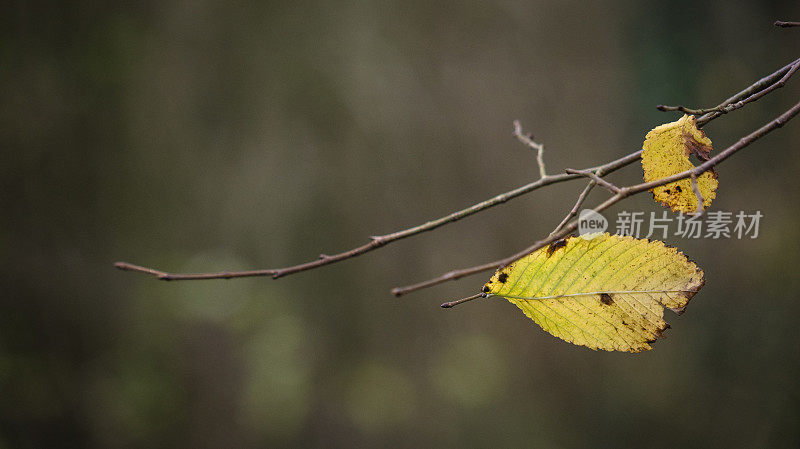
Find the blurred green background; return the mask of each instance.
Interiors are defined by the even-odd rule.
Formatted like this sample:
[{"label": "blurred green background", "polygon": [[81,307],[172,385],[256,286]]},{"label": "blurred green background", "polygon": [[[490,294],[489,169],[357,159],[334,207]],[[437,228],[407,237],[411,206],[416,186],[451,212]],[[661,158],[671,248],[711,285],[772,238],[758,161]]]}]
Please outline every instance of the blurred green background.
[{"label": "blurred green background", "polygon": [[[800,30],[772,28],[774,19],[800,20],[799,2],[726,2],[384,1],[204,2],[11,2],[0,6],[0,89],[2,309],[0,313],[0,447],[677,447],[796,447],[800,444],[799,215],[800,119],[765,138],[719,167],[721,185],[713,210],[762,211],[761,236],[755,240],[669,240],[705,268],[708,283],[681,318],[667,313],[672,329],[652,352],[636,355],[590,351],[552,338],[504,300],[478,301],[444,312],[439,303],[477,292],[488,273],[395,299],[388,289],[514,253],[549,232],[571,206],[584,183],[561,183],[465,220],[347,262],[283,278],[169,284],[111,267],[117,259],[183,272],[285,266],[364,243],[366,236],[409,227],[523,184],[537,176],[534,154],[510,137],[514,118],[544,144],[549,171],[591,166],[639,149],[648,129],[679,116],[655,111],[658,103],[711,106],[798,56]],[[705,128],[719,151],[797,102],[800,79],[782,90]],[[611,210],[663,210],[642,194]],[[634,183],[642,174],[636,164],[611,177],[618,183]],[[596,190],[592,203],[607,196]]]}]

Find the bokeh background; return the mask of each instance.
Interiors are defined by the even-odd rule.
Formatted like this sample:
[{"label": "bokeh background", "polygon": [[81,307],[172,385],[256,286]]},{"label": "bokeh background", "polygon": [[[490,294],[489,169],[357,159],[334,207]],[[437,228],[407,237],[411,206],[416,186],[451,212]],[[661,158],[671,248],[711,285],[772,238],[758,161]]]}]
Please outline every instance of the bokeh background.
[{"label": "bokeh background", "polygon": [[[0,328],[0,447],[751,447],[796,447],[800,444],[799,215],[800,121],[793,121],[719,167],[721,185],[713,209],[764,213],[758,240],[670,240],[703,266],[709,282],[682,317],[667,315],[673,330],[649,352],[635,355],[592,351],[551,338],[506,301],[478,301],[444,312],[439,303],[476,292],[489,273],[395,299],[388,289],[514,253],[549,232],[571,206],[584,183],[561,183],[462,221],[347,262],[280,279],[166,283],[111,267],[117,259],[183,272],[285,266],[362,244],[367,236],[409,227],[523,184],[537,176],[534,154],[510,137],[514,118],[545,145],[549,171],[592,166],[638,149],[648,129],[679,116],[655,111],[658,103],[710,106],[799,56],[800,30],[772,28],[774,19],[800,20],[799,2],[366,1],[220,2],[206,1],[12,2],[0,6],[0,253],[2,257]],[[793,80],[782,90],[705,128],[719,150],[797,102],[800,80]],[[642,194],[611,210],[663,211]],[[635,183],[642,174],[636,164],[612,176],[617,183]],[[589,201],[601,201],[607,194],[597,190]]]}]

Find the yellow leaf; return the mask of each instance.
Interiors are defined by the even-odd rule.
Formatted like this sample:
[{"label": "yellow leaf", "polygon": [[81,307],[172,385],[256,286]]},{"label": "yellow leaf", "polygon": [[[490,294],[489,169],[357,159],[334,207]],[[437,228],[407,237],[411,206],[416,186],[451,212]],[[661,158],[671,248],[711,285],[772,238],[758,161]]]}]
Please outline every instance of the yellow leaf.
[{"label": "yellow leaf", "polygon": [[663,319],[664,306],[681,315],[689,300],[704,284],[703,272],[675,248],[667,247],[663,242],[605,234],[586,235],[591,238],[571,237],[534,252],[497,271],[482,290],[489,296],[500,296],[515,304],[529,317],[550,334],[574,344],[596,349],[636,352],[652,349],[651,345],[669,326]]},{"label": "yellow leaf", "polygon": [[[645,181],[650,182],[694,168],[689,158],[689,154],[694,154],[702,161],[708,160],[712,145],[711,140],[697,127],[694,116],[684,115],[680,120],[658,126],[647,134],[643,145],[642,160]],[[678,181],[651,189],[655,200],[669,207],[675,212],[692,213],[697,211],[698,201],[689,178]],[[704,206],[709,206],[715,197],[718,185],[717,174],[712,171],[708,171],[697,177],[698,187],[702,195]]]}]

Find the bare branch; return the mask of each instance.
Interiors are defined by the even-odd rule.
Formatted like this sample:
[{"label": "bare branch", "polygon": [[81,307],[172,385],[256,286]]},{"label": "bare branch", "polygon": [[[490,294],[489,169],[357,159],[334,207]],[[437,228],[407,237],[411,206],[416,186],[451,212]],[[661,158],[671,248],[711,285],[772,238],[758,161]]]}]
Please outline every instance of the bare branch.
[{"label": "bare branch", "polygon": [[537,162],[540,174],[540,179],[543,179],[547,177],[543,157],[544,145],[533,141],[533,137],[532,134],[524,134],[519,120],[514,120],[513,124],[514,128],[513,135],[521,142],[525,145],[537,151]]},{"label": "bare branch", "polygon": [[193,280],[216,279],[228,279],[244,277],[264,276],[273,275],[275,271],[270,269],[262,270],[257,270],[228,272],[226,271],[214,273],[178,274],[165,272],[151,268],[145,267],[124,262],[117,262],[113,265],[119,269],[125,271],[132,271],[154,275],[159,279],[167,281],[176,280]]},{"label": "bare branch", "polygon": [[[621,188],[618,193],[591,210],[599,213],[629,196],[653,189],[653,188],[693,176],[697,176],[711,169],[745,147],[774,130],[780,128],[800,112],[800,103],[798,103],[775,119],[749,134],[702,164],[688,170],[658,180]],[[472,267],[452,271],[445,274],[408,287],[395,288],[391,291],[397,296],[413,291],[433,286],[451,280],[508,265],[515,260],[541,248],[571,233],[577,229],[578,222],[574,219],[558,231],[517,254],[508,258]]]},{"label": "bare branch", "polygon": [[[579,178],[582,175],[572,174],[560,174],[548,176],[469,207],[442,217],[411,228],[389,234],[371,237],[370,242],[348,251],[332,255],[321,255],[318,259],[298,265],[282,268],[241,271],[227,271],[208,273],[195,273],[189,274],[171,273],[152,268],[145,267],[124,262],[118,262],[114,264],[118,269],[143,273],[152,275],[162,280],[188,280],[229,279],[241,277],[264,276],[270,276],[275,279],[291,274],[316,268],[359,256],[398,240],[432,230],[490,208],[548,185]],[[600,170],[604,173],[611,173],[640,159],[641,150],[605,164],[587,169],[593,171]]]},{"label": "bare branch", "polygon": [[778,20],[776,21],[775,21],[773,25],[777,27],[787,28],[790,27],[800,27],[800,22],[782,21]]},{"label": "bare branch", "polygon": [[[780,80],[792,67],[800,61],[800,58],[789,63],[780,69],[764,77],[745,89],[732,96],[719,105],[718,107],[723,107],[729,104],[737,102],[747,98]],[[703,115],[697,119],[697,126],[701,127],[723,114],[720,112],[712,112]]]},{"label": "bare branch", "polygon": [[725,101],[719,105],[712,108],[702,109],[693,109],[682,106],[674,106],[656,105],[657,109],[664,111],[677,111],[692,115],[704,115],[696,120],[699,127],[700,127],[719,116],[738,109],[749,103],[754,102],[773,91],[784,86],[788,79],[795,74],[800,67],[800,59],[798,59],[755,83],[743,91]]},{"label": "bare branch", "polygon": [[656,108],[661,111],[667,112],[672,111],[676,111],[691,115],[699,115],[713,112],[717,112],[726,113],[727,111],[722,107],[718,106],[713,108],[703,109],[693,109],[682,106],[681,105],[675,106],[657,105]]},{"label": "bare branch", "polygon": [[753,102],[759,99],[773,91],[784,86],[789,78],[794,75],[800,66],[800,59],[798,59],[783,76],[780,80],[766,88],[744,99],[734,103],[732,103],[725,108],[727,112],[743,107],[745,104]]}]

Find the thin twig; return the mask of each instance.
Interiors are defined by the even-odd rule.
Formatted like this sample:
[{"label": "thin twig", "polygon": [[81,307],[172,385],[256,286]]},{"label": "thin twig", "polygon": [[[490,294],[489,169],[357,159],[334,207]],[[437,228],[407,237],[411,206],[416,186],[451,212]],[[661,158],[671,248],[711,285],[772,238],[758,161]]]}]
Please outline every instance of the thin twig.
[{"label": "thin twig", "polygon": [[[742,105],[752,102],[759,98],[751,99],[753,95],[772,85],[786,75],[800,60],[796,59],[773,73],[764,77],[745,89],[727,99],[715,108],[720,109],[724,109],[727,105],[738,102],[742,102]],[[701,127],[713,120],[724,114],[724,112],[715,111],[707,113],[697,119],[697,126]]]},{"label": "thin twig", "polygon": [[728,112],[722,107],[718,106],[713,108],[701,109],[693,109],[680,105],[676,106],[658,105],[657,104],[656,108],[661,111],[667,112],[672,111],[676,111],[691,115],[699,115],[714,112],[719,112],[724,113]]},{"label": "thin twig", "polygon": [[514,120],[513,124],[514,128],[513,135],[523,144],[537,151],[537,163],[539,168],[540,178],[541,179],[547,178],[544,161],[543,159],[544,145],[534,141],[532,134],[524,134],[519,120]]},{"label": "thin twig", "polygon": [[569,174],[579,174],[588,178],[592,180],[596,183],[605,188],[613,193],[618,193],[620,189],[612,183],[603,179],[594,172],[590,170],[577,170],[568,168],[564,171]]},{"label": "thin twig", "polygon": [[734,103],[732,103],[725,108],[727,113],[729,112],[742,107],[746,104],[753,102],[775,90],[784,86],[789,78],[795,74],[800,67],[800,59],[798,59],[783,76],[780,80],[764,89],[755,93],[744,99]]},{"label": "thin twig", "polygon": [[[798,103],[775,119],[737,141],[737,142],[703,163],[691,169],[654,181],[643,183],[621,188],[619,192],[591,210],[598,213],[603,211],[629,196],[650,190],[656,187],[701,174],[711,169],[745,147],[774,130],[781,127],[800,112],[800,103]],[[573,219],[559,231],[540,241],[511,257],[476,266],[452,271],[431,279],[406,287],[399,287],[391,290],[396,296],[440,284],[447,281],[456,279],[507,265],[521,257],[539,249],[571,233],[577,229],[578,221]]]},{"label": "thin twig", "polygon": [[752,90],[746,90],[736,96],[729,98],[719,105],[712,108],[700,109],[694,109],[683,106],[673,106],[657,105],[656,107],[661,111],[677,111],[692,115],[699,115],[703,114],[703,116],[697,119],[698,127],[719,116],[741,108],[747,104],[754,102],[773,91],[784,86],[787,81],[800,67],[800,58],[789,64],[755,84],[756,88]]},{"label": "thin twig", "polygon": [[773,25],[777,27],[787,28],[790,27],[800,27],[800,22],[784,21],[776,20]]},{"label": "thin twig", "polygon": [[562,220],[559,224],[550,234],[551,236],[559,231],[573,218],[577,215],[580,208],[585,201],[592,189],[596,186],[596,182],[594,180],[590,180],[590,181],[587,185],[579,195],[577,200],[573,207],[570,211]]},{"label": "thin twig", "polygon": [[484,293],[480,293],[475,295],[474,295],[457,300],[448,302],[441,304],[441,308],[451,308],[455,306],[475,299],[482,298],[486,298],[488,294]]},{"label": "thin twig", "polygon": [[696,216],[701,216],[704,212],[704,199],[698,185],[697,176],[694,172],[691,176],[691,184],[695,194],[698,202]]}]

